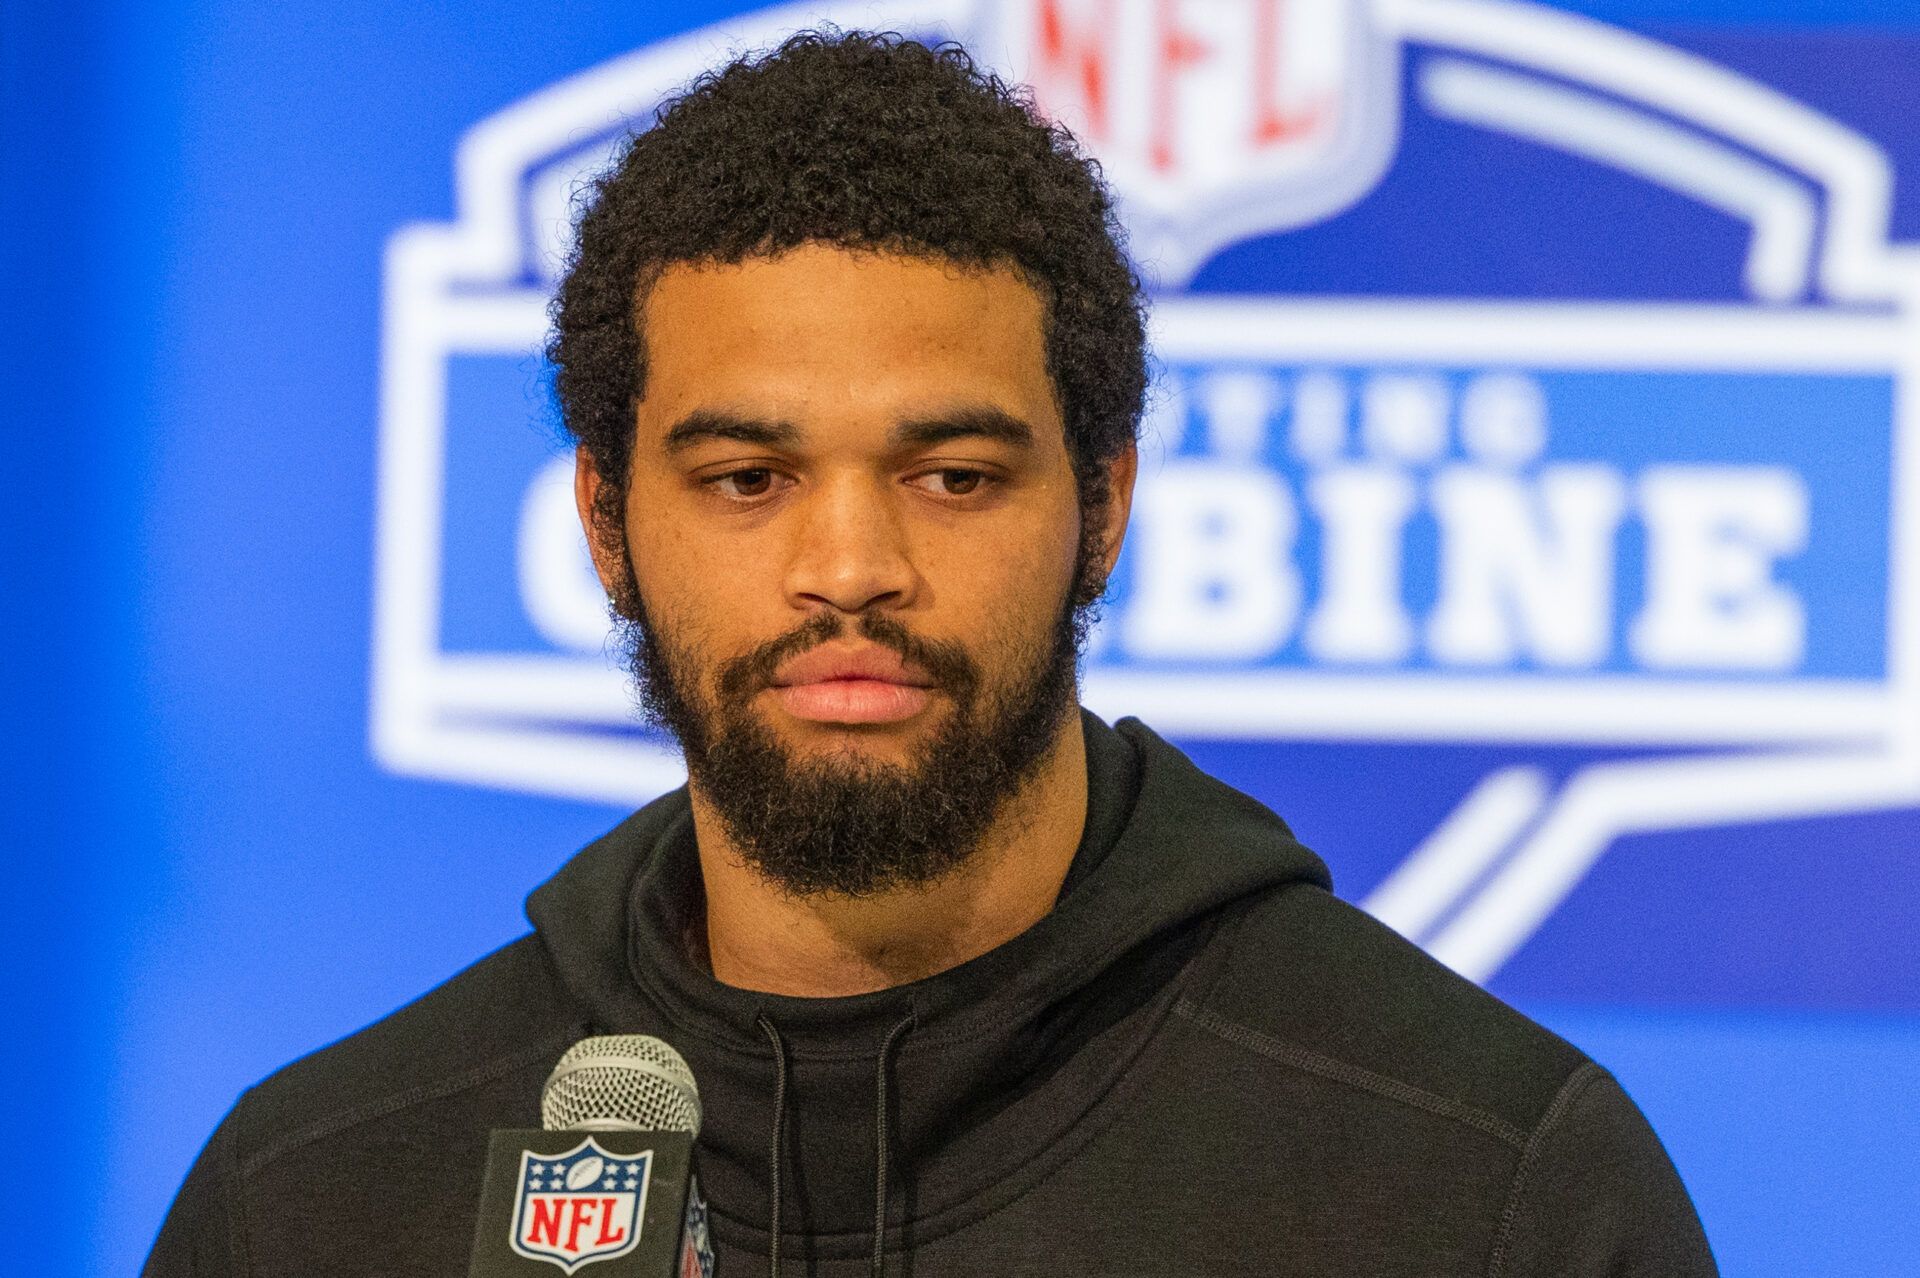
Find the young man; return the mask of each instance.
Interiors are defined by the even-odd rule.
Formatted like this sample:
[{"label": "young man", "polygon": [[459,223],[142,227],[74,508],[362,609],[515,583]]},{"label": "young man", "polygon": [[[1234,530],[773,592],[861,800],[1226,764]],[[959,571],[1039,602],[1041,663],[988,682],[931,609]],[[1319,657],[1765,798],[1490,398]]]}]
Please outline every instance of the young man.
[{"label": "young man", "polygon": [[808,36],[697,82],[598,186],[555,309],[559,399],[578,446],[578,502],[648,710],[682,742],[691,780],[582,852],[529,900],[535,931],[385,1021],[274,1076],[241,1099],[188,1178],[149,1265],[151,1275],[464,1273],[489,1129],[533,1125],[542,1080],[564,1048],[593,1033],[648,1032],[677,1045],[698,1079],[706,1115],[697,1149],[721,1274],[839,1274],[1696,1275],[1714,1268],[1687,1196],[1652,1132],[1605,1071],[1329,894],[1326,870],[1268,810],[1206,776],[1139,722],[1107,726],[1075,705],[1078,647],[1126,528],[1144,376],[1141,300],[1092,165],[963,55],[888,38]]}]

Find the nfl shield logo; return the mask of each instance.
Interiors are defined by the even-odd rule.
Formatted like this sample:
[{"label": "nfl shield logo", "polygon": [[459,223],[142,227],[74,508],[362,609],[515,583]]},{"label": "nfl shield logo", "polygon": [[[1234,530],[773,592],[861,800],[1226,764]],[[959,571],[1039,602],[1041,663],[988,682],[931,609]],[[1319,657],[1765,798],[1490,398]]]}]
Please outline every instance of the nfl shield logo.
[{"label": "nfl shield logo", "polygon": [[1181,284],[1216,250],[1232,242],[1326,218],[1370,190],[1390,159],[1398,131],[1398,59],[1395,42],[1380,35],[1365,0],[997,0],[990,42],[1016,77],[1032,85],[1037,104],[1096,154],[1123,203],[1135,258],[1163,284]]},{"label": "nfl shield logo", "polygon": [[523,1152],[513,1214],[512,1249],[523,1257],[552,1262],[570,1274],[583,1265],[628,1254],[638,1245],[649,1181],[651,1151],[628,1157],[607,1153],[590,1137],[566,1153],[554,1156]]}]

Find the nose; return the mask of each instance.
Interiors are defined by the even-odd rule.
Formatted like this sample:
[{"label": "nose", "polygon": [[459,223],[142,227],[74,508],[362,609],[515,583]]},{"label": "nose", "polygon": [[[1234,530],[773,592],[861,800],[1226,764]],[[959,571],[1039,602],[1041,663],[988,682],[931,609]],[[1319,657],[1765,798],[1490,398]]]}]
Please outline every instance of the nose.
[{"label": "nose", "polygon": [[823,605],[851,615],[873,608],[897,609],[912,604],[921,586],[900,512],[882,479],[850,474],[821,484],[804,500],[794,530],[784,586],[790,605],[806,611],[816,611]]}]

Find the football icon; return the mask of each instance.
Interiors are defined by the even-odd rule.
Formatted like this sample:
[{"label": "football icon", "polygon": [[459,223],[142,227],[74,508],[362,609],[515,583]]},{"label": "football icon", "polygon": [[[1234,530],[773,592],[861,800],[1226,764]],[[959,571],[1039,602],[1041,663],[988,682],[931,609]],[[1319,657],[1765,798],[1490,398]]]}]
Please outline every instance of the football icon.
[{"label": "football icon", "polygon": [[571,1166],[565,1178],[568,1189],[579,1190],[587,1188],[599,1180],[603,1172],[604,1162],[600,1157],[590,1156]]}]

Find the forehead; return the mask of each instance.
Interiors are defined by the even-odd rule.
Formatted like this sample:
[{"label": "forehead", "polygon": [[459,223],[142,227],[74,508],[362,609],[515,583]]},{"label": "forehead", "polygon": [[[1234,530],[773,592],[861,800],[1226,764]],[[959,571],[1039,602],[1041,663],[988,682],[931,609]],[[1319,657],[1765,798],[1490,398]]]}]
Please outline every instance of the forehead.
[{"label": "forehead", "polygon": [[775,256],[722,264],[674,264],[661,274],[643,300],[640,319],[647,352],[646,391],[641,417],[659,422],[702,408],[770,412],[803,424],[820,418],[882,420],[965,403],[1002,409],[1037,425],[1061,423],[1046,365],[1044,304],[1036,290],[1011,268],[971,269],[935,258],[807,245]]}]

